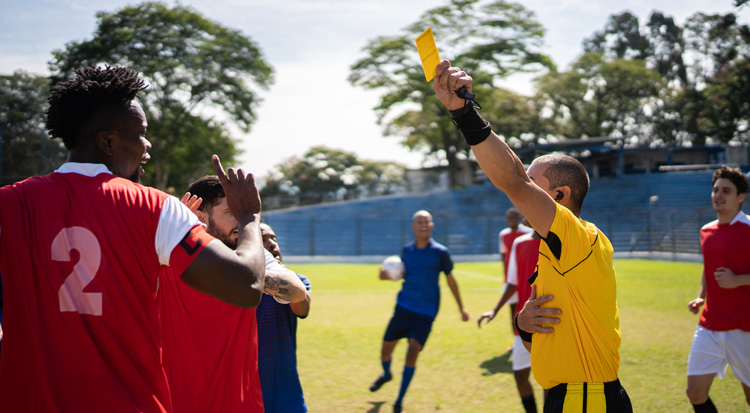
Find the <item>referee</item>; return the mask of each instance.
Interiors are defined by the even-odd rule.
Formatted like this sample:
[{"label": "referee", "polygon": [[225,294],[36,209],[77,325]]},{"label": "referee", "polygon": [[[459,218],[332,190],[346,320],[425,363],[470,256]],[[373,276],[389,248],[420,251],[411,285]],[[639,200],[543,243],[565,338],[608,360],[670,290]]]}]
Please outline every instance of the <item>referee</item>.
[{"label": "referee", "polygon": [[[620,333],[619,318],[616,300],[616,281],[612,260],[613,248],[606,236],[593,224],[580,219],[580,211],[589,186],[588,174],[581,163],[566,155],[545,155],[534,160],[527,172],[518,157],[477,112],[473,101],[459,96],[457,92],[472,91],[473,78],[444,60],[438,65],[433,86],[437,96],[451,113],[455,124],[459,127],[482,169],[497,188],[503,191],[541,237],[537,273],[528,280],[532,285],[531,296],[516,318],[516,327],[531,355],[531,368],[537,381],[547,391],[544,412],[580,411],[605,412],[632,412],[632,405],[626,392],[618,380]],[[554,299],[554,309],[544,304]]]}]

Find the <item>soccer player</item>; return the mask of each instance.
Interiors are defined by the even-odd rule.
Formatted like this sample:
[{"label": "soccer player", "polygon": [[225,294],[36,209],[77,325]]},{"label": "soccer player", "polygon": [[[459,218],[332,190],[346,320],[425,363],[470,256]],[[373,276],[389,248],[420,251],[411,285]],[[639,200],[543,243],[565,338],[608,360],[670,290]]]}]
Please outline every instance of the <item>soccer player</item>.
[{"label": "soccer player", "polygon": [[[611,243],[595,225],[580,219],[581,208],[589,187],[588,174],[581,163],[569,156],[554,154],[537,157],[526,171],[520,160],[508,145],[492,131],[490,124],[479,115],[472,101],[458,96],[457,92],[472,91],[473,78],[444,59],[437,67],[433,87],[439,100],[445,105],[470,146],[480,166],[497,188],[503,191],[527,219],[541,238],[537,276],[533,277],[530,298],[516,317],[516,329],[531,354],[531,368],[537,381],[547,392],[544,410],[557,412],[563,409],[616,412],[632,412],[630,400],[618,379],[620,332],[616,295],[616,283]],[[548,302],[554,298],[555,308],[550,308]]]},{"label": "soccer player", "polygon": [[[256,308],[237,308],[193,289],[173,277],[167,277],[162,283],[159,302],[161,308],[164,343],[163,360],[176,412],[263,412],[264,408],[258,371],[258,336],[256,324]],[[217,176],[205,176],[192,183],[183,199],[207,227],[206,231],[231,249],[235,249],[238,241],[237,222],[228,206],[222,184]],[[285,300],[296,301],[305,300],[305,287],[295,274],[281,266],[271,254],[266,251],[264,292]]]},{"label": "soccer player", "polygon": [[[258,328],[258,347],[259,351],[258,366],[264,405],[268,412],[294,413],[307,411],[297,369],[296,344],[297,318],[306,318],[310,310],[310,282],[305,276],[297,274],[307,290],[303,300],[291,303],[277,299],[269,295],[264,295],[256,313]],[[260,226],[265,248],[278,262],[282,262],[282,256],[275,232],[268,224],[262,222]]]},{"label": "soccer player", "polygon": [[[511,207],[505,212],[507,227],[500,231],[499,236],[499,252],[503,262],[504,276],[507,284],[509,262],[509,252],[513,244],[514,240],[524,234],[531,232],[531,229],[522,224],[522,216],[518,209]],[[515,316],[518,300],[518,294],[513,294],[508,302],[510,308],[511,326],[514,330],[514,314]]]},{"label": "soccer player", "polygon": [[[531,286],[528,281],[535,273],[539,255],[540,237],[532,231],[522,235],[515,239],[510,249],[506,286],[500,300],[493,310],[483,313],[478,320],[478,327],[481,328],[482,324],[486,324],[493,320],[504,304],[508,303],[517,293],[519,305],[523,306],[530,296]],[[532,386],[529,379],[531,370],[530,353],[524,346],[514,326],[515,336],[512,351],[512,355],[514,376],[519,394],[526,413],[536,413],[537,409]],[[521,309],[516,307],[511,315],[512,319]]]},{"label": "soccer player", "polygon": [[709,396],[709,391],[714,377],[724,378],[728,364],[741,383],[747,402],[750,406],[750,259],[747,254],[750,249],[750,218],[740,210],[748,191],[748,179],[740,170],[723,166],[713,173],[711,200],[718,219],[703,226],[700,235],[704,266],[701,285],[697,298],[688,303],[688,309],[697,315],[703,305],[699,323],[694,334],[688,361],[687,394],[696,412],[716,412],[717,410]]},{"label": "soccer player", "polygon": [[[415,235],[415,240],[402,248],[401,256],[405,269],[401,291],[399,292],[395,309],[384,335],[381,352],[381,361],[384,372],[371,384],[370,391],[377,391],[384,384],[392,380],[390,365],[393,351],[401,338],[408,338],[408,346],[399,394],[393,406],[393,412],[401,412],[403,399],[415,372],[417,359],[425,344],[429,335],[440,305],[440,293],[439,276],[441,271],[446,274],[446,280],[458,305],[462,321],[469,321],[470,315],[463,305],[457,283],[452,273],[453,263],[448,249],[431,238],[433,227],[432,215],[427,211],[421,210],[414,213],[411,227]],[[385,280],[389,278],[386,272],[380,268],[380,279]]]},{"label": "soccer player", "polygon": [[238,221],[238,245],[235,252],[205,232],[194,215],[176,198],[136,183],[144,172],[140,165],[150,160],[146,115],[136,99],[145,86],[135,71],[124,67],[80,69],[74,79],[52,86],[45,122],[51,136],[62,139],[68,151],[68,161],[53,173],[0,188],[0,268],[5,296],[3,353],[0,359],[0,412],[172,412],[169,387],[161,362],[161,330],[156,297],[164,277],[178,277],[189,286],[236,306],[257,307],[263,292],[264,259],[259,227],[260,200],[253,176],[232,168],[225,173],[217,156],[213,158],[214,167],[224,186],[230,208]]}]

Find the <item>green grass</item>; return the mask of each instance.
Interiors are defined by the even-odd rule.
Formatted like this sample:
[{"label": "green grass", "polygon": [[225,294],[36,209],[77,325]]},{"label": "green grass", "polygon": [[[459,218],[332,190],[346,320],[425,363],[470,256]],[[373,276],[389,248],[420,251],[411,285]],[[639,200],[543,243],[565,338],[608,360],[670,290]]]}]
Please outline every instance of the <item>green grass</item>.
[{"label": "green grass", "polygon": [[[392,365],[395,379],[373,394],[367,388],[381,371],[379,357],[382,335],[393,310],[400,282],[380,281],[377,276],[377,265],[318,264],[289,266],[311,279],[313,295],[311,314],[298,327],[298,355],[300,375],[308,407],[311,412],[389,412],[397,395],[406,347],[403,341],[396,349]],[[415,375],[404,402],[405,411],[412,412],[523,412],[506,349],[513,339],[508,308],[504,307],[494,321],[480,330],[475,323],[478,315],[492,308],[500,297],[502,285],[502,268],[500,262],[458,263],[454,271],[466,306],[474,319],[463,324],[449,288],[443,282],[441,309],[425,348],[420,355]],[[636,260],[615,260],[618,279],[618,297],[622,334],[620,379],[630,395],[635,412],[691,412],[692,408],[684,392],[688,353],[698,317],[687,310],[687,304],[698,292],[702,264]],[[720,411],[748,411],[741,386],[730,370],[724,380],[714,380],[710,395]],[[542,404],[542,389],[533,381],[540,412]]]}]

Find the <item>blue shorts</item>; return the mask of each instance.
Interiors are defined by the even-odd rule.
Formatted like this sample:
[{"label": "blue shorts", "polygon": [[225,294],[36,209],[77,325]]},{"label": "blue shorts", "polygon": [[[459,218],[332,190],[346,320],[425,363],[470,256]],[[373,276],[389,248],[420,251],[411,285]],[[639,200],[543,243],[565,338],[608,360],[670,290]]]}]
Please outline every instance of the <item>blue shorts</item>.
[{"label": "blue shorts", "polygon": [[424,347],[431,331],[434,318],[430,316],[414,312],[397,305],[390,321],[384,335],[383,341],[392,341],[404,338],[412,338],[417,341]]}]

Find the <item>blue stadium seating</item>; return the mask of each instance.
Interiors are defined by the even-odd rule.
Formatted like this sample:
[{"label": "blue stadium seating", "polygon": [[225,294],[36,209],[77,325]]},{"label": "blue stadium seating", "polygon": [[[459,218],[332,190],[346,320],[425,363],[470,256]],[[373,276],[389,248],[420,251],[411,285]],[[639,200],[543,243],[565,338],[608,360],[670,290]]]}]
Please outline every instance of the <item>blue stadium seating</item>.
[{"label": "blue stadium seating", "polygon": [[[399,254],[401,246],[413,239],[411,217],[416,210],[425,209],[432,213],[435,224],[433,236],[437,241],[449,247],[453,255],[494,254],[498,253],[498,232],[506,226],[504,213],[512,205],[506,196],[489,183],[485,183],[458,190],[381,197],[370,199],[317,205],[264,212],[262,217],[275,229],[285,255],[298,256],[332,256],[386,255]],[[699,253],[698,231],[703,224],[716,219],[710,201],[711,171],[638,174],[592,180],[582,213],[582,218],[595,223],[608,237],[617,251],[661,251]]]}]

